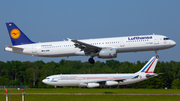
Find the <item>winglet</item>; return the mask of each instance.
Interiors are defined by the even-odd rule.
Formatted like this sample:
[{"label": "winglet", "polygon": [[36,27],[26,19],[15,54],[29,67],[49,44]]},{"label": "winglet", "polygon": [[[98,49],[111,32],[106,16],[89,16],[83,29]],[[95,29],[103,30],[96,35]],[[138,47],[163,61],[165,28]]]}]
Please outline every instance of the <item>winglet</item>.
[{"label": "winglet", "polygon": [[28,44],[35,43],[33,42],[19,29],[13,22],[8,22],[10,23],[6,23],[7,28],[9,32],[10,37],[13,45],[17,45]]},{"label": "winglet", "polygon": [[70,41],[73,39],[67,38],[69,42]]},{"label": "winglet", "polygon": [[152,57],[148,62],[149,63],[145,63],[147,64],[139,71],[136,73],[153,73],[155,69],[158,59],[156,57]]}]

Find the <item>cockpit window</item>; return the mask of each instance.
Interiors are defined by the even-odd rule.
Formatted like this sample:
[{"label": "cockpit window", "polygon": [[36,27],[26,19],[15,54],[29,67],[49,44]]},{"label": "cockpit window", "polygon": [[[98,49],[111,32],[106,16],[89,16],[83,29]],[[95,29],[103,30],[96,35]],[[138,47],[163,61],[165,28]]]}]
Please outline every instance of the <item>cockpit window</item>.
[{"label": "cockpit window", "polygon": [[51,78],[47,78],[45,79],[49,79]]},{"label": "cockpit window", "polygon": [[164,40],[170,40],[170,38],[164,38]]}]

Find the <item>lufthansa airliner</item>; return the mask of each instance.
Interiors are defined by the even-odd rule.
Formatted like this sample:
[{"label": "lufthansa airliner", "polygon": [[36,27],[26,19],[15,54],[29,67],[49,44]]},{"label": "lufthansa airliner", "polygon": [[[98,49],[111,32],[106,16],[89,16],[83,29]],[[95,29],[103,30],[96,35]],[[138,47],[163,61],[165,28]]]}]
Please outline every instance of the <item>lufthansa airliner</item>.
[{"label": "lufthansa airliner", "polygon": [[29,55],[33,56],[48,57],[59,57],[80,56],[90,56],[89,60],[88,60],[92,65],[96,61],[94,61],[93,57],[97,56],[98,58],[102,58],[106,59],[111,58],[115,58],[117,57],[117,53],[131,52],[148,51],[155,51],[157,56],[157,51],[174,47],[176,44],[176,42],[163,35],[154,35],[156,34],[148,35],[129,36],[121,37],[101,38],[91,39],[77,40],[68,38],[68,41],[45,42],[39,43],[31,41],[13,22],[8,22],[10,23],[6,23],[7,28],[9,32],[10,38],[12,42],[12,46],[7,46],[5,47],[5,51],[16,53]]}]

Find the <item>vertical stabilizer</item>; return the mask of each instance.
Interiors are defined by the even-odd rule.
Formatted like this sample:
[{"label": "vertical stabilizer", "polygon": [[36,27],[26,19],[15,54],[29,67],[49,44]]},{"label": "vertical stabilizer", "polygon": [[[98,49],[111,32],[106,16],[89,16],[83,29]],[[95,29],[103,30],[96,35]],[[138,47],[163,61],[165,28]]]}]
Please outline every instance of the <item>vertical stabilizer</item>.
[{"label": "vertical stabilizer", "polygon": [[8,22],[10,23],[6,23],[7,28],[9,32],[10,37],[12,42],[12,45],[17,45],[28,44],[35,43],[33,42],[19,29],[13,22]]},{"label": "vertical stabilizer", "polygon": [[136,73],[153,73],[155,69],[155,68],[158,60],[155,56],[151,58],[148,62],[149,63],[145,63],[147,64],[139,71]]}]

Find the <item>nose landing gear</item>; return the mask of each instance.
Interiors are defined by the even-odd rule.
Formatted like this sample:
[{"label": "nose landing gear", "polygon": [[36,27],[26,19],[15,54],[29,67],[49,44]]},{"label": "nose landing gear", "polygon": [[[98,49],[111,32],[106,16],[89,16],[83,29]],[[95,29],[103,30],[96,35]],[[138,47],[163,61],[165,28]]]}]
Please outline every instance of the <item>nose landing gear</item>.
[{"label": "nose landing gear", "polygon": [[155,51],[157,60],[159,57],[157,54],[158,54],[156,49]]}]

